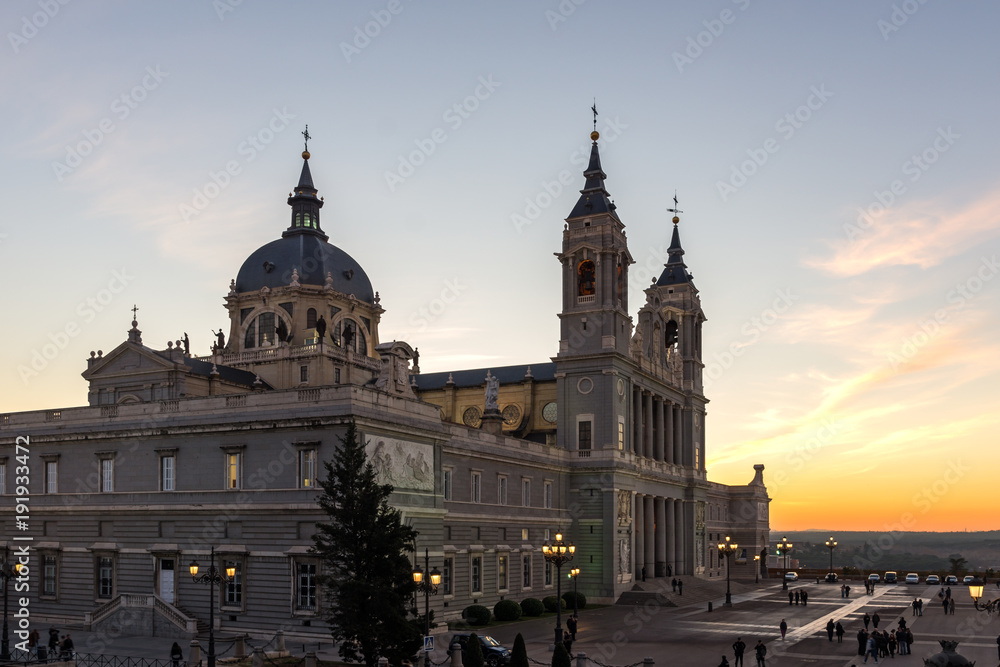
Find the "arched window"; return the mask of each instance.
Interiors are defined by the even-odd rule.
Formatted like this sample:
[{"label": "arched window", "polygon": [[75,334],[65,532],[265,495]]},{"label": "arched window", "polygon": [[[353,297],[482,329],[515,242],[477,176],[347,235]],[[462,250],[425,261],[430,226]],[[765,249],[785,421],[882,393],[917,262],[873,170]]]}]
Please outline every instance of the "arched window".
[{"label": "arched window", "polygon": [[578,296],[595,295],[595,266],[593,260],[584,260],[578,264]]},{"label": "arched window", "polygon": [[675,320],[669,320],[666,325],[665,335],[664,339],[665,347],[669,348],[674,346],[676,344],[678,336],[678,326]]},{"label": "arched window", "polygon": [[276,325],[278,319],[274,312],[263,312],[251,322],[246,331],[244,339],[244,348],[251,348],[273,346],[277,344]]},{"label": "arched window", "polygon": [[313,308],[308,308],[306,315],[306,328],[312,329],[316,327],[317,321],[317,311]]}]

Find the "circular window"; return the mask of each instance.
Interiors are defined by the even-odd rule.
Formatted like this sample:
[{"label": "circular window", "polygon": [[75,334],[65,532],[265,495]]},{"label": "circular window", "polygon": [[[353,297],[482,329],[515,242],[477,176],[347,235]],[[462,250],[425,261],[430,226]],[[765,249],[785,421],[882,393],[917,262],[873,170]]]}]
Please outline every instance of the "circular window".
[{"label": "circular window", "polygon": [[617,383],[617,389],[619,396],[623,397],[625,392],[625,384],[623,379],[619,379]]},{"label": "circular window", "polygon": [[519,407],[513,403],[504,407],[502,411],[503,423],[509,426],[515,426],[519,423],[521,415],[521,411]]},{"label": "circular window", "polygon": [[463,414],[463,421],[465,425],[475,428],[480,427],[482,413],[478,407],[468,407]]},{"label": "circular window", "polygon": [[542,416],[545,421],[551,423],[556,423],[558,414],[557,409],[557,402],[550,402],[543,406]]},{"label": "circular window", "polygon": [[578,391],[582,394],[589,394],[593,390],[594,384],[592,380],[588,377],[584,377],[579,380],[577,385]]}]

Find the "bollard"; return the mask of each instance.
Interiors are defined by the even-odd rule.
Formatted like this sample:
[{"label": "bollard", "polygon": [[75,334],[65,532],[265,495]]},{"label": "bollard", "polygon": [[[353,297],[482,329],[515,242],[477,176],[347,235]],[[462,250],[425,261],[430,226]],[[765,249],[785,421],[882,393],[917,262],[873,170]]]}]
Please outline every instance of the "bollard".
[{"label": "bollard", "polygon": [[234,648],[234,658],[241,659],[246,657],[246,645],[245,641],[246,637],[245,635],[241,635],[236,637]]},{"label": "bollard", "polygon": [[713,610],[713,605],[711,601],[709,601],[708,604],[708,612],[712,612]]},{"label": "bollard", "polygon": [[283,652],[286,650],[285,646],[285,642],[284,635],[283,631],[279,629],[276,633],[276,645],[275,650],[279,652]]},{"label": "bollard", "polygon": [[378,662],[378,667],[388,667],[388,659],[385,657],[379,657]]},{"label": "bollard", "polygon": [[457,642],[451,644],[450,650],[451,660],[451,667],[463,667],[462,654],[462,650],[461,645]]},{"label": "bollard", "polygon": [[304,667],[317,667],[316,662],[316,652],[309,652],[305,654],[305,663]]},{"label": "bollard", "polygon": [[652,657],[646,657],[643,661],[643,667],[653,667],[654,663],[654,661]]},{"label": "bollard", "polygon": [[197,665],[201,662],[200,643],[196,640],[192,640],[190,644],[189,653],[189,659],[188,663],[191,665]]},{"label": "bollard", "polygon": [[264,657],[264,652],[262,647],[257,647],[253,649],[252,660],[252,667],[263,667]]},{"label": "bollard", "polygon": [[577,661],[577,667],[587,667],[587,657],[585,652],[579,652],[576,657]]}]

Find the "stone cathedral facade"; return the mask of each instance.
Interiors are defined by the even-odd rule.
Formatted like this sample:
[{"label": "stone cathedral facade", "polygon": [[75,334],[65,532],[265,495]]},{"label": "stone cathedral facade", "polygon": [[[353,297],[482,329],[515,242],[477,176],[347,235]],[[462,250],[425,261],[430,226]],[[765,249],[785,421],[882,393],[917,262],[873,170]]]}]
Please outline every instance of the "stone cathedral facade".
[{"label": "stone cathedral facade", "polygon": [[[383,307],[368,275],[348,253],[331,243],[319,220],[324,202],[314,185],[307,151],[295,191],[289,196],[290,222],[279,238],[250,253],[230,285],[225,301],[230,323],[206,358],[191,356],[186,339],[151,348],[134,320],[125,340],[109,353],[92,352],[83,375],[89,381],[88,405],[0,415],[0,506],[9,517],[16,503],[16,438],[29,442],[32,541],[31,604],[34,621],[115,628],[133,634],[188,635],[206,622],[211,603],[219,630],[265,634],[279,628],[294,636],[324,634],[320,565],[310,552],[315,523],[324,519],[316,504],[317,480],[350,419],[356,422],[382,479],[394,485],[393,502],[420,534],[415,548],[444,573],[441,592],[431,599],[437,618],[456,618],[468,604],[554,595],[556,573],[544,560],[540,547],[559,532],[575,544],[580,590],[594,601],[611,603],[643,578],[725,576],[715,545],[728,534],[745,549],[732,564],[734,577],[754,577],[754,556],[768,553],[768,499],[760,464],[746,487],[709,482],[705,466],[706,399],[702,387],[702,309],[700,297],[686,266],[675,216],[668,260],[660,277],[636,298],[628,293],[631,258],[624,226],[606,189],[595,131],[585,185],[562,230],[560,339],[552,360],[514,366],[421,374],[418,355],[408,342],[389,340],[379,328]],[[206,567],[211,549],[237,576],[213,595],[186,574],[190,560]],[[490,375],[497,408],[485,411],[484,390]]]}]

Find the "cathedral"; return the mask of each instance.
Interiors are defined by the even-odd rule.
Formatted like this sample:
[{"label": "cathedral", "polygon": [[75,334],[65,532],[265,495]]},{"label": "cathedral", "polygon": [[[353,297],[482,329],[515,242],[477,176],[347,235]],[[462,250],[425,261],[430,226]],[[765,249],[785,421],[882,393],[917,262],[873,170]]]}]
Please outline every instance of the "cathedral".
[{"label": "cathedral", "polygon": [[[380,332],[381,300],[363,266],[331,242],[320,222],[324,201],[314,183],[307,148],[297,183],[288,199],[289,221],[279,236],[248,255],[224,297],[230,321],[207,357],[192,356],[186,339],[157,350],[145,344],[136,318],[124,341],[108,353],[91,353],[82,376],[89,382],[87,405],[0,415],[0,505],[8,515],[15,508],[16,441],[30,450],[31,539],[30,600],[33,621],[183,638],[205,628],[211,612],[218,630],[266,635],[278,629],[294,636],[325,636],[319,562],[310,551],[315,524],[325,519],[317,503],[317,479],[349,422],[355,421],[382,482],[394,485],[393,503],[419,535],[414,548],[443,574],[438,594],[430,599],[437,619],[456,619],[468,605],[555,595],[558,574],[541,549],[559,533],[574,545],[579,589],[591,601],[609,604],[640,583],[676,576],[725,577],[725,564],[714,545],[728,535],[742,547],[731,564],[734,578],[752,578],[767,559],[769,501],[759,463],[746,487],[709,482],[705,465],[702,327],[707,318],[685,260],[676,214],[667,264],[630,311],[629,270],[633,262],[622,221],[607,190],[595,130],[582,190],[562,229],[560,337],[555,357],[512,366],[421,373],[415,348]],[[206,566],[212,557],[233,576],[216,592],[186,574],[191,560]],[[375,285],[393,291],[389,276],[376,276]],[[5,537],[9,548],[24,544]]]}]

